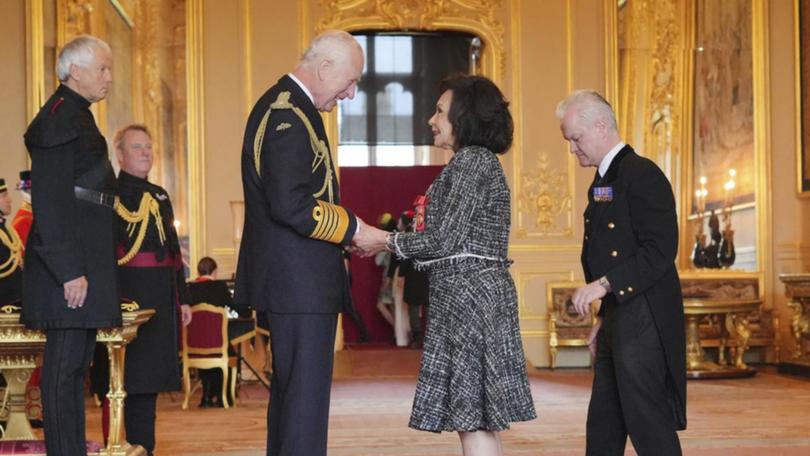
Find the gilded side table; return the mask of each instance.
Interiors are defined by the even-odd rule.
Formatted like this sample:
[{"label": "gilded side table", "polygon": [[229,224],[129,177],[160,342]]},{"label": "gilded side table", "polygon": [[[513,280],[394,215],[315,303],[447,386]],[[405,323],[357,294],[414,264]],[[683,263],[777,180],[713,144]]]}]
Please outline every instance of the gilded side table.
[{"label": "gilded side table", "polygon": [[[25,411],[25,388],[32,371],[36,366],[36,358],[44,350],[45,336],[41,331],[27,329],[19,321],[19,313],[5,307],[0,314],[0,368],[7,381],[9,396],[9,416],[3,440],[31,440],[36,439],[28,422]],[[154,309],[123,311],[123,327],[99,329],[97,335],[97,341],[105,343],[108,349],[110,364],[110,429],[107,447],[95,454],[107,456],[130,456],[146,454],[142,447],[129,445],[122,436],[124,399],[126,395],[123,387],[125,346],[137,336],[138,327],[149,319],[154,313]]]},{"label": "gilded side table", "polygon": [[[756,371],[745,364],[743,357],[748,348],[748,344],[751,334],[748,324],[748,316],[759,309],[760,300],[726,300],[695,298],[684,299],[684,311],[686,319],[686,338],[687,378],[730,378],[749,377],[755,375]],[[721,325],[721,343],[718,349],[718,360],[708,360],[700,342],[699,323],[707,317]],[[729,359],[725,358],[727,349],[730,353]]]}]

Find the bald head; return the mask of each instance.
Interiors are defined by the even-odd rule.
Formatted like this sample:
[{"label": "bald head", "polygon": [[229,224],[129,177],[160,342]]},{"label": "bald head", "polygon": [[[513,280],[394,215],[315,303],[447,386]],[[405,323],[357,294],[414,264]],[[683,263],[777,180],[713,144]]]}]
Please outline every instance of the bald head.
[{"label": "bald head", "polygon": [[307,88],[312,93],[316,108],[321,111],[331,111],[339,100],[346,98],[352,99],[355,95],[356,85],[361,76],[364,63],[364,56],[362,48],[355,38],[347,32],[336,30],[329,30],[317,36],[304,53],[293,73]]}]

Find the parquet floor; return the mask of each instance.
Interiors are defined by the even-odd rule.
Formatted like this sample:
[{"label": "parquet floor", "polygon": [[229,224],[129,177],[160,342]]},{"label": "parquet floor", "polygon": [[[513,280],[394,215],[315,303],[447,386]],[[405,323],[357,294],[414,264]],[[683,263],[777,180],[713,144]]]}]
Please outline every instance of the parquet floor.
[{"label": "parquet floor", "polygon": [[[337,354],[332,400],[329,441],[329,456],[377,456],[460,455],[457,436],[453,434],[434,434],[409,430],[407,426],[420,352],[400,349],[365,349],[344,351]],[[689,429],[681,434],[685,455],[720,455],[810,455],[810,380],[781,376],[765,366],[753,379],[688,382]],[[160,395],[158,414],[158,447],[156,451],[158,455],[208,455],[255,456],[264,454],[266,403],[269,395],[259,384],[243,385],[237,409],[191,409],[187,411],[180,410],[181,393]],[[506,455],[580,455],[584,453],[584,427],[592,373],[584,369],[571,370],[534,370],[531,374],[531,386],[540,418],[532,422],[517,424],[502,436]],[[88,403],[88,436],[95,439],[100,437],[99,412]],[[629,448],[627,454],[636,454]],[[196,395],[194,405],[200,400]]]}]

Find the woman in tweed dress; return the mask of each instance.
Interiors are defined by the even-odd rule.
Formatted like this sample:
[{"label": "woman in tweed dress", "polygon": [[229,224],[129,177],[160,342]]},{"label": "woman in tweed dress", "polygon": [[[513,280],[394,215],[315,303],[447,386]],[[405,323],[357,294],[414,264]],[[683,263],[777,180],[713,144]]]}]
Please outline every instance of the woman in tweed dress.
[{"label": "woman in tweed dress", "polygon": [[509,428],[510,423],[534,419],[536,414],[529,387],[519,327],[516,291],[507,267],[512,263],[507,258],[510,217],[510,195],[504,173],[496,154],[506,153],[512,142],[513,122],[503,95],[491,81],[479,76],[459,76],[443,81],[436,112],[429,122],[436,146],[453,150],[455,155],[429,188],[424,232],[411,233],[376,233],[374,244],[356,246],[367,254],[386,248],[396,253],[399,258],[415,258],[417,266],[429,272],[431,302],[422,359],[409,427],[435,432],[454,431],[459,433],[464,455],[502,455],[499,432]]}]

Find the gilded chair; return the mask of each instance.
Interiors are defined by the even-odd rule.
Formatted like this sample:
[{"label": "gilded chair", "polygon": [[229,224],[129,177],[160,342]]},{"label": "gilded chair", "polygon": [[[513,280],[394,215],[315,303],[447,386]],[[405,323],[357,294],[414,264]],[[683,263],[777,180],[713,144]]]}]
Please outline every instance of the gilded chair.
[{"label": "gilded chair", "polygon": [[[583,284],[578,282],[554,282],[547,285],[548,322],[549,334],[549,347],[550,367],[553,371],[556,367],[558,347],[587,347],[587,339],[595,321],[598,307],[598,301],[592,302],[590,312],[582,316],[578,315],[574,309],[571,299],[574,293]],[[591,357],[591,365],[593,362],[593,357]]]},{"label": "gilded chair", "polygon": [[193,392],[190,377],[190,369],[221,369],[223,380],[221,402],[226,409],[230,406],[227,397],[230,390],[230,397],[235,397],[236,359],[228,354],[229,343],[228,336],[228,318],[225,308],[203,303],[191,306],[192,318],[191,323],[183,328],[182,333],[183,346],[182,351],[184,397],[182,409],[187,409],[190,396]]}]

